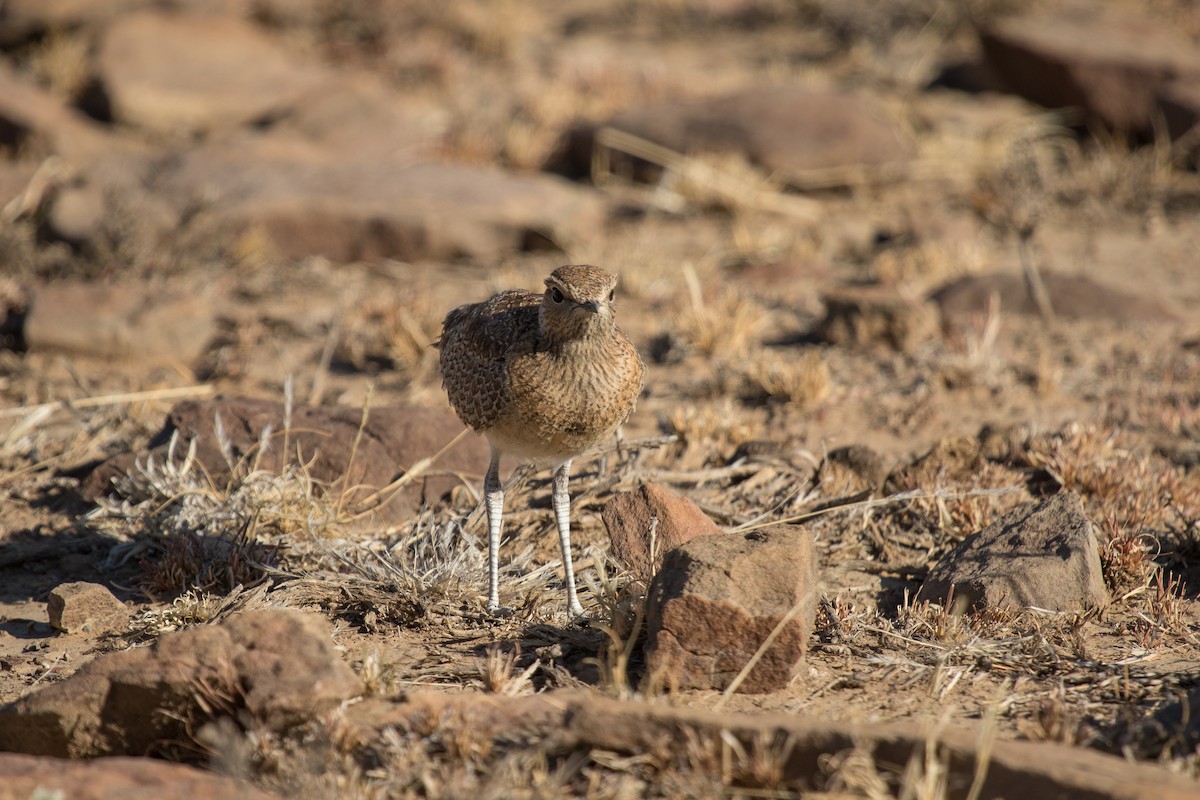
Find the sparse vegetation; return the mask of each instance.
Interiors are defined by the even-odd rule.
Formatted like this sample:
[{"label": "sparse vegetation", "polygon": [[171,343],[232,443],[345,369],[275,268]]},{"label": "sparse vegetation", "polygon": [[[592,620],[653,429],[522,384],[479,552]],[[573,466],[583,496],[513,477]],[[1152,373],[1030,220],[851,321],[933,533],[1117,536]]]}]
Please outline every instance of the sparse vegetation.
[{"label": "sparse vegetation", "polygon": [[[977,44],[967,22],[987,20],[1024,4],[320,2],[310,18],[264,3],[255,21],[304,57],[375,72],[437,133],[429,158],[529,173],[545,168],[571,127],[639,104],[801,79],[879,91],[912,140],[914,164],[882,169],[838,168],[802,175],[790,187],[747,154],[679,153],[609,128],[598,136],[589,173],[576,178],[604,196],[608,216],[579,242],[530,233],[528,253],[340,265],[317,256],[281,261],[263,229],[230,232],[202,197],[175,228],[158,224],[140,174],[85,243],[57,241],[48,231],[49,200],[79,177],[53,158],[14,181],[25,186],[12,203],[0,197],[0,703],[70,675],[97,652],[143,645],[262,606],[299,608],[323,615],[367,699],[393,710],[427,692],[454,699],[373,728],[350,706],[268,733],[243,719],[204,720],[186,747],[210,767],[295,798],[588,797],[946,798],[962,772],[938,737],[953,725],[975,725],[985,773],[988,741],[1014,739],[1112,752],[1200,780],[1200,755],[1145,723],[1200,683],[1200,334],[1195,171],[1163,144],[1068,128],[1075,120],[1008,99],[929,87],[939,63]],[[400,404],[444,408],[436,351],[431,345],[449,308],[522,285],[567,262],[599,264],[618,273],[619,322],[648,364],[646,389],[622,439],[573,464],[571,518],[586,625],[570,624],[564,605],[546,472],[523,476],[507,493],[500,593],[509,616],[484,614],[485,544],[477,473],[454,474],[454,489],[422,494],[411,513],[384,518],[362,501],[371,490],[313,479],[307,460],[268,472],[260,454],[286,441],[287,431],[257,430],[262,445],[240,461],[227,455],[228,478],[214,478],[181,443],[167,457],[127,464],[110,487],[89,486],[86,467],[128,450],[140,453],[168,411],[154,390],[198,386],[207,391],[364,408]],[[731,532],[805,525],[817,542],[824,591],[803,672],[786,689],[765,696],[682,691],[666,674],[648,674],[643,652],[650,587],[609,559],[600,509],[616,493],[653,479],[682,492]],[[913,598],[932,565],[970,535],[1017,506],[1060,491],[1076,491],[1095,526],[1109,603],[1069,612],[991,608],[966,615]],[[469,712],[471,701],[487,710],[542,698],[556,690],[645,708],[782,712],[873,725],[918,720],[930,732],[910,762],[890,763],[867,740],[819,758],[819,772],[796,779],[788,739],[684,728],[678,738],[630,751],[567,737],[496,731]],[[199,363],[142,364],[25,348],[19,330],[42,286],[55,281],[121,277],[217,297],[218,334]],[[833,345],[815,332],[831,292],[864,287],[937,311],[929,294],[949,280],[1003,273],[1086,273],[1183,311],[1177,319],[1122,315],[1122,307],[1071,319],[984,300],[960,324],[937,327],[910,342],[879,336]],[[134,608],[129,630],[99,638],[52,636],[34,616],[47,591],[62,580],[103,580]],[[91,77],[88,25],[72,23],[2,56],[58,96],[78,99]],[[243,686],[197,686],[198,702],[216,717],[236,718]],[[1196,9],[1174,2],[1142,3],[1197,34]],[[30,136],[0,156],[23,159],[48,145]]]}]

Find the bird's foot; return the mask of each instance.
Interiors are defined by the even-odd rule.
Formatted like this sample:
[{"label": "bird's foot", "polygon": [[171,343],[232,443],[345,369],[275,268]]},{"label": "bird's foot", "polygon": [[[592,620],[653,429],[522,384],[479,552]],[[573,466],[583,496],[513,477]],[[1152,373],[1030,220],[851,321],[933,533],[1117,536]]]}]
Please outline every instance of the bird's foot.
[{"label": "bird's foot", "polygon": [[488,616],[499,619],[511,618],[515,615],[516,611],[510,607],[502,606],[498,603],[489,603],[486,608],[486,612]]}]

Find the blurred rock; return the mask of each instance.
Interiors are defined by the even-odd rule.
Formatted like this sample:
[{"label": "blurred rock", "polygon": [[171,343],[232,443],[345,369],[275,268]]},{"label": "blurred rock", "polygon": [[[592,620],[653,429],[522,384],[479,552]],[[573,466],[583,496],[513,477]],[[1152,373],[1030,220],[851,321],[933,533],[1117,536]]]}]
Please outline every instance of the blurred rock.
[{"label": "blurred rock", "polygon": [[281,44],[250,24],[231,17],[179,15],[151,10],[122,16],[103,31],[96,60],[99,85],[114,120],[158,133],[200,133],[261,120],[291,104],[325,77],[325,70],[292,56]]},{"label": "blurred rock", "polygon": [[1088,4],[1050,11],[1010,16],[991,23],[979,34],[987,64],[1009,89],[1046,108],[1080,107],[1088,120],[1121,131],[1150,134],[1158,112],[1157,97],[1165,85],[1179,78],[1194,83],[1200,79],[1200,51],[1183,32],[1149,18],[1146,14],[1109,7],[1104,4]]},{"label": "blurred rock", "polygon": [[895,288],[886,286],[846,287],[824,296],[825,314],[815,332],[822,341],[844,346],[861,346],[882,343],[900,352],[910,352],[920,345],[940,335],[936,308],[927,301],[909,299],[899,294]]},{"label": "blurred rock", "polygon": [[657,484],[644,484],[637,489],[615,495],[603,505],[601,515],[610,539],[612,555],[638,579],[648,581],[662,566],[664,554],[673,548],[700,536],[720,534],[721,530],[693,501]]},{"label": "blurred rock", "polygon": [[[1180,318],[1157,299],[1134,295],[1105,285],[1086,275],[1068,275],[1043,271],[1042,280],[1055,315],[1067,319],[1095,319],[1116,322],[1152,321],[1171,322]],[[995,310],[1002,315],[1009,314],[1036,315],[1040,313],[1023,277],[1015,273],[992,273],[964,277],[938,288],[929,296],[940,308],[943,324],[952,327],[968,323],[971,318],[990,313],[995,299]]]},{"label": "blurred rock", "polygon": [[100,3],[93,0],[5,0],[0,6],[0,47],[6,47],[29,40],[52,30],[64,30],[107,21],[118,15],[139,7],[151,5],[156,0],[106,0]]},{"label": "blurred rock", "polygon": [[204,722],[227,717],[243,725],[249,723],[279,733],[362,693],[361,682],[336,653],[326,621],[318,615],[287,609],[267,609],[240,613],[221,623],[164,635],[148,647],[101,655],[61,682],[47,686],[0,708],[0,750],[59,757],[88,758],[105,755],[141,755],[156,748],[187,742]]},{"label": "blurred rock", "polygon": [[72,582],[59,585],[50,591],[47,607],[50,624],[57,630],[68,633],[86,632],[97,633],[124,630],[130,615],[129,609],[115,597],[105,586],[86,582]]},{"label": "blurred rock", "polygon": [[111,359],[172,360],[187,363],[205,352],[215,332],[215,311],[210,297],[193,293],[165,292],[143,284],[63,284],[42,286],[34,291],[25,323],[24,336],[29,350],[56,351]]},{"label": "blurred rock", "polygon": [[993,608],[1019,609],[1031,606],[1054,611],[1078,611],[1107,604],[1108,600],[1094,527],[1084,512],[1079,496],[1073,492],[1062,492],[1047,499],[1017,508],[961,542],[933,567],[915,599],[944,604],[952,593],[951,610],[957,613]]},{"label": "blurred rock", "polygon": [[118,150],[129,149],[116,137],[111,135],[100,125],[17,73],[4,61],[0,59],[0,149],[24,153],[34,158],[57,154],[75,167],[89,163],[98,156]]},{"label": "blurred rock", "polygon": [[444,114],[428,108],[422,109],[413,98],[401,96],[371,74],[336,73],[300,97],[268,127],[272,138],[282,142],[287,135],[318,145],[333,157],[396,159],[409,163],[435,155],[445,124]]},{"label": "blurred rock", "polygon": [[520,249],[532,233],[554,240],[589,239],[604,223],[606,207],[600,194],[552,176],[509,174],[493,168],[411,162],[407,157],[383,160],[354,153],[331,152],[288,136],[248,136],[216,143],[184,153],[158,176],[155,185],[183,211],[201,199],[234,230],[258,230],[281,259],[320,255],[343,262],[389,258],[404,260],[474,258],[485,261]]},{"label": "blurred rock", "polygon": [[114,757],[79,761],[0,752],[0,800],[130,800],[134,798],[153,798],[157,800],[269,800],[275,796],[261,791],[248,783],[195,767],[148,758]]},{"label": "blurred rock", "polygon": [[[196,459],[216,482],[228,479],[231,462],[254,459],[260,469],[278,472],[302,454],[309,475],[338,493],[342,487],[360,487],[347,500],[348,504],[390,484],[420,460],[434,455],[464,429],[452,412],[413,406],[371,407],[366,425],[362,426],[362,408],[299,405],[292,410],[292,431],[284,433],[285,408],[282,402],[251,398],[232,397],[182,402],[173,407],[161,429],[142,452],[117,455],[95,468],[83,483],[82,492],[90,499],[110,490],[113,478],[130,470],[136,460],[145,461],[149,456],[160,462],[166,458],[171,437],[178,433],[177,458],[182,457],[192,440],[196,442]],[[388,519],[402,519],[424,503],[433,503],[460,482],[456,477],[445,477],[445,472],[474,472],[487,463],[488,449],[482,437],[471,435],[458,442],[432,466],[442,475],[415,479],[376,510]],[[229,449],[229,458],[220,448],[216,431],[218,418]],[[270,447],[261,449],[261,435],[271,431]],[[285,434],[288,453],[282,452]]]},{"label": "blurred rock", "polygon": [[597,131],[610,126],[688,155],[707,153],[740,152],[751,162],[783,180],[802,183],[808,171],[906,161],[915,153],[912,145],[878,108],[867,100],[851,93],[791,86],[754,87],[723,95],[673,104],[661,104],[625,111],[599,124],[580,125],[570,132],[552,167],[569,174],[589,174]]},{"label": "blurred rock", "polygon": [[802,661],[814,620],[818,592],[816,556],[810,532],[783,525],[744,534],[732,533],[696,538],[668,552],[649,590],[647,606],[647,681],[672,687],[725,690],[773,632],[776,637],[740,685],[737,691],[755,693],[783,689],[793,678]]},{"label": "blurred rock", "polygon": [[1200,82],[1192,81],[1176,81],[1164,87],[1159,96],[1159,104],[1167,129],[1168,136],[1182,154],[1189,154],[1194,164],[1200,163]]}]

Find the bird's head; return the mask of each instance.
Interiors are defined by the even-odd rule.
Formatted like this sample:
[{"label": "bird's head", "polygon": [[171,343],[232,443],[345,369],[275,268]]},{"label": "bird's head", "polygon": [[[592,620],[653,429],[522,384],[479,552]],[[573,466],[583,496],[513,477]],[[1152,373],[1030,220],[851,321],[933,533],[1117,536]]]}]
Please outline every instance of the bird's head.
[{"label": "bird's head", "polygon": [[545,281],[546,288],[541,307],[540,316],[543,331],[554,338],[565,340],[579,338],[596,333],[606,333],[612,330],[614,323],[613,304],[617,277],[597,267],[584,265],[559,266]]}]

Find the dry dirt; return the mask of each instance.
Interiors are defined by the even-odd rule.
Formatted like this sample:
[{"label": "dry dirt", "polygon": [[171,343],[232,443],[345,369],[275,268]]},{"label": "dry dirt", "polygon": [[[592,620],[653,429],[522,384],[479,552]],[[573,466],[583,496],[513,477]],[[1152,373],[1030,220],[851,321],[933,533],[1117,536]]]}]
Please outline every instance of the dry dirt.
[{"label": "dry dirt", "polygon": [[[422,5],[420,45],[404,60],[379,43],[372,3],[352,3],[341,18],[286,31],[297,51],[334,66],[385,72],[399,89],[450,118],[440,159],[522,170],[541,162],[575,115],[599,117],[662,95],[696,96],[754,82],[804,81],[871,92],[896,119],[922,159],[899,176],[845,171],[801,195],[736,162],[739,191],[724,195],[706,184],[605,182],[603,194],[617,211],[590,238],[479,258],[351,261],[279,258],[250,239],[182,243],[166,257],[44,242],[30,220],[3,219],[7,297],[46,283],[118,278],[213,298],[216,337],[193,361],[123,359],[20,346],[0,352],[0,557],[0,704],[67,677],[99,653],[142,645],[163,632],[219,618],[233,607],[285,604],[326,614],[345,658],[378,696],[397,697],[420,688],[513,694],[564,687],[698,709],[787,712],[828,721],[993,724],[1003,739],[1060,742],[1155,763],[1200,782],[1196,740],[1181,748],[1143,724],[1200,684],[1200,178],[1184,164],[1168,164],[1154,144],[1071,127],[1013,96],[927,88],[940,67],[978,52],[969,18],[938,3],[858,4],[805,16],[750,2],[761,14],[721,16],[728,3],[575,3],[547,13],[534,3]],[[146,445],[175,400],[155,393],[174,389],[357,407],[411,403],[446,409],[431,342],[447,309],[509,287],[536,288],[557,264],[595,262],[621,275],[617,318],[648,364],[646,389],[616,451],[576,462],[574,528],[589,625],[567,623],[545,473],[509,492],[504,559],[517,559],[504,587],[516,617],[495,621],[482,614],[486,581],[477,549],[439,584],[390,580],[363,555],[401,559],[412,536],[464,519],[468,533],[481,534],[480,516],[469,518],[485,462],[445,499],[396,524],[349,521],[335,497],[328,523],[264,526],[272,568],[168,581],[159,540],[170,529],[169,492],[96,508],[77,494],[85,464]],[[641,642],[629,640],[637,589],[597,555],[608,546],[599,506],[647,479],[686,493],[724,529],[788,520],[810,527],[820,552],[823,595],[804,671],[785,691],[730,696],[641,685]],[[1059,486],[1077,490],[1102,534],[1111,604],[1070,614],[1006,613],[962,619],[910,601],[929,567],[953,545],[1011,507]],[[1016,225],[997,208],[1035,209],[1031,250],[1044,275],[1065,275],[1052,297],[1086,296],[1082,276],[1111,288],[1050,319],[998,305],[957,316],[899,343],[881,335],[831,342],[819,334],[828,296],[869,289],[919,304],[955,278],[1024,272]],[[532,777],[501,769],[491,754],[439,748],[446,775],[395,786],[370,764],[304,755],[305,742],[262,740],[237,769],[264,788],[306,794],[455,796],[455,785],[537,796]],[[130,631],[101,635],[54,632],[45,608],[49,590],[66,581],[104,582],[135,612]],[[1198,33],[1200,18],[1188,4],[1144,0],[1130,9]],[[875,451],[883,469],[867,478],[825,456],[851,444]],[[639,792],[672,794],[629,763],[612,761],[593,768],[640,776]],[[576,797],[590,794],[587,770],[571,772],[554,791]],[[1041,166],[1037,185],[1012,179],[1012,165],[1032,154]],[[503,120],[516,107],[531,121],[515,133]],[[147,391],[135,402],[73,402]],[[36,63],[46,52],[10,52],[13,63]],[[886,499],[909,488],[925,492],[919,499]],[[1005,4],[967,3],[980,16]],[[586,90],[564,85],[586,73]],[[353,553],[340,567],[329,551]]]}]

